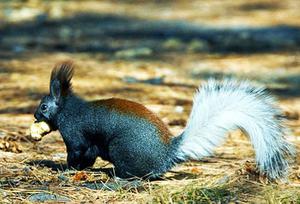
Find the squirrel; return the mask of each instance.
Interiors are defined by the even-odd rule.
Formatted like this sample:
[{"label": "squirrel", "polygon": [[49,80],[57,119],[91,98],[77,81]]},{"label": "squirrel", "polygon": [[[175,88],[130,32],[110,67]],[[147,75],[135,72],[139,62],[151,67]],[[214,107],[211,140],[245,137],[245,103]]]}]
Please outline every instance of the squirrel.
[{"label": "squirrel", "polygon": [[129,178],[135,177],[144,178],[157,178],[179,163],[190,160],[197,160],[212,155],[214,148],[221,145],[224,141],[229,131],[239,129],[249,137],[255,152],[258,170],[271,179],[280,179],[286,177],[290,159],[294,154],[294,148],[284,137],[287,132],[282,112],[277,106],[273,97],[267,94],[264,88],[251,86],[248,81],[240,81],[233,79],[225,79],[221,82],[211,79],[198,89],[194,97],[192,109],[186,127],[179,136],[173,136],[166,125],[155,114],[139,103],[119,98],[114,98],[92,101],[86,101],[74,93],[71,82],[74,71],[74,65],[72,61],[65,61],[55,65],[52,71],[50,81],[50,94],[43,97],[34,115],[37,122],[47,122],[53,131],[59,130],[66,146],[68,167],[80,170],[92,166],[98,156],[114,165],[116,177]]}]

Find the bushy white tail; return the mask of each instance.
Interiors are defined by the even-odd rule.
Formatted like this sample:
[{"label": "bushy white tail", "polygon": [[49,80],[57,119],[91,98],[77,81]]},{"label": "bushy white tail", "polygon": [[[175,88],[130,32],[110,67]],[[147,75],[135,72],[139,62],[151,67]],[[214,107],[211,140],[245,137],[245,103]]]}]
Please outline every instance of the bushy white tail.
[{"label": "bushy white tail", "polygon": [[294,154],[294,148],[284,138],[287,129],[283,126],[283,120],[281,111],[276,106],[273,98],[266,94],[263,88],[254,88],[247,82],[239,82],[235,80],[225,80],[222,82],[218,82],[211,80],[195,93],[194,102],[188,123],[186,128],[182,134],[182,140],[179,149],[178,158],[185,160],[190,159],[199,159],[205,156],[211,155],[215,147],[220,145],[224,140],[228,132],[235,129],[240,129],[247,135],[248,135],[255,150],[256,156],[256,161],[261,172],[266,174],[271,178],[276,179],[286,176],[288,167],[288,158]]}]

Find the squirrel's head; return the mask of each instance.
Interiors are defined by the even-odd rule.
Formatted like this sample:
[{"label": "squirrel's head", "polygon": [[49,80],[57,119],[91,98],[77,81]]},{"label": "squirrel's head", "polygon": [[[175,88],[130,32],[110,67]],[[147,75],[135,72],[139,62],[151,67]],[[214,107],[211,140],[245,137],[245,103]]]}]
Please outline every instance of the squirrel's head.
[{"label": "squirrel's head", "polygon": [[65,98],[69,95],[72,94],[72,90],[71,81],[73,75],[74,69],[73,63],[69,61],[63,62],[56,65],[52,71],[50,81],[50,93],[43,97],[34,115],[34,116],[38,122],[44,121],[50,125],[54,125],[53,123],[56,118],[57,114],[61,109]]}]

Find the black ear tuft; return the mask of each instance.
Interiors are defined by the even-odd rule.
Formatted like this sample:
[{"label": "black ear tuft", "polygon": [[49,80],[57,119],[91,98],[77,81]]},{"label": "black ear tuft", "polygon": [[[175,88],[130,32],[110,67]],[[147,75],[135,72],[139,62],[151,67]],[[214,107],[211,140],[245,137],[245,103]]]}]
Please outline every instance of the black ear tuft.
[{"label": "black ear tuft", "polygon": [[51,76],[50,82],[50,86],[51,88],[51,84],[56,80],[59,81],[60,85],[60,89],[62,97],[63,96],[65,96],[72,92],[72,86],[71,81],[74,71],[74,65],[72,61],[67,61],[63,62],[56,64],[52,71]]}]

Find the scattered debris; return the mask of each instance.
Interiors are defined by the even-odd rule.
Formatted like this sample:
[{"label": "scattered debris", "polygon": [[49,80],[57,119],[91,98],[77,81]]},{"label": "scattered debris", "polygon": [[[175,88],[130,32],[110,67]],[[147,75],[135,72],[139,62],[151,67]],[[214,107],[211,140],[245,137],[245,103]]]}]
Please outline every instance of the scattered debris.
[{"label": "scattered debris", "polygon": [[126,180],[120,180],[118,181],[116,183],[116,181],[104,183],[95,182],[91,183],[85,182],[87,183],[82,184],[82,186],[92,189],[97,190],[104,190],[115,191],[123,189],[129,190],[132,189],[137,189],[144,188],[143,182],[139,180],[128,181]]},{"label": "scattered debris", "polygon": [[73,177],[73,181],[75,181],[75,182],[88,180],[89,176],[85,171],[78,171],[78,173],[77,171]]},{"label": "scattered debris", "polygon": [[22,148],[21,147],[17,142],[11,141],[0,140],[0,150],[8,152],[19,153],[23,152],[22,151]]},{"label": "scattered debris", "polygon": [[180,126],[185,127],[186,123],[186,120],[182,119],[177,119],[170,121],[168,124],[168,125],[173,126]]},{"label": "scattered debris", "polygon": [[286,111],[283,113],[285,117],[289,120],[299,120],[299,113],[296,111]]}]

